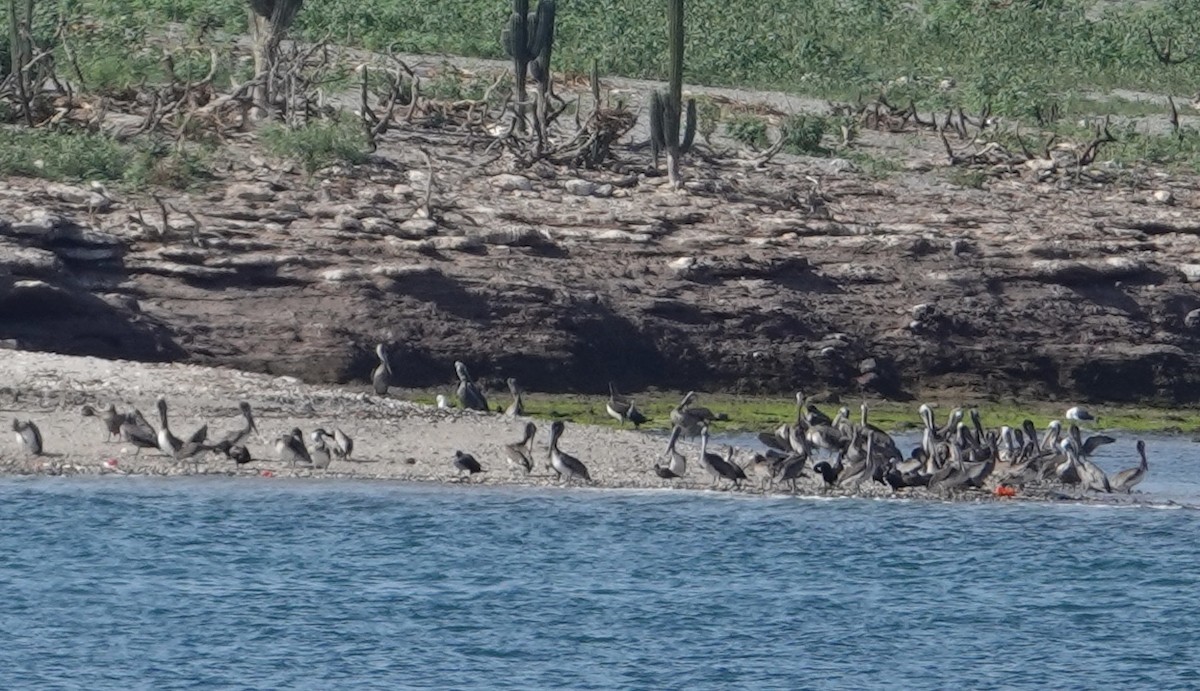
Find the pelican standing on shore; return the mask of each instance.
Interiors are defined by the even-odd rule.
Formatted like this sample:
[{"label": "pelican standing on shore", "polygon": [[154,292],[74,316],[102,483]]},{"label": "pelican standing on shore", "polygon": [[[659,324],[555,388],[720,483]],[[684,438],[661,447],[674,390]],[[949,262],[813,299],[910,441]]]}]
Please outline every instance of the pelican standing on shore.
[{"label": "pelican standing on shore", "polygon": [[287,462],[291,467],[299,464],[312,465],[312,459],[304,442],[303,435],[299,428],[295,428],[288,434],[282,435],[274,442],[274,447],[280,461]]},{"label": "pelican standing on shore", "polygon": [[164,454],[173,458],[183,445],[183,441],[173,434],[169,429],[168,412],[168,407],[165,398],[159,397],[156,403],[159,414],[160,427],[157,433],[157,445],[159,450]]},{"label": "pelican standing on shore", "polygon": [[374,390],[377,395],[386,395],[392,382],[392,371],[384,343],[379,343],[376,347],[375,352],[380,362],[374,369],[372,373],[372,383]]},{"label": "pelican standing on shore", "polygon": [[460,404],[462,408],[488,412],[488,404],[486,398],[472,379],[465,364],[461,361],[456,361],[454,365],[459,381],[456,393]]},{"label": "pelican standing on shore", "polygon": [[136,449],[135,456],[140,456],[140,451],[144,448],[158,449],[157,433],[139,410],[135,409],[132,413],[126,415],[120,427],[120,433],[121,439],[133,445]]},{"label": "pelican standing on shore", "polygon": [[532,457],[532,442],[537,430],[535,423],[527,422],[524,428],[523,437],[519,441],[505,445],[505,455],[509,467],[513,469],[521,469],[526,476],[532,471],[534,463]]},{"label": "pelican standing on shore", "polygon": [[1145,444],[1143,440],[1138,440],[1136,446],[1140,459],[1139,465],[1132,468],[1120,471],[1111,478],[1110,484],[1112,492],[1124,492],[1128,493],[1148,475],[1148,463],[1145,450]]},{"label": "pelican standing on shore", "polygon": [[30,420],[22,421],[15,419],[12,422],[12,429],[17,442],[28,455],[39,456],[43,454],[43,439],[39,429],[35,423]]},{"label": "pelican standing on shore", "polygon": [[238,406],[245,423],[243,427],[226,433],[213,447],[227,453],[229,449],[244,442],[253,433],[258,431],[253,416],[250,404],[245,401],[240,401]]},{"label": "pelican standing on shore", "polygon": [[579,459],[559,449],[558,444],[566,426],[563,421],[557,420],[552,423],[549,450],[549,454],[552,466],[562,479],[568,481],[580,479],[590,483],[591,479],[587,467]]},{"label": "pelican standing on shore", "polygon": [[505,411],[505,415],[511,417],[524,416],[523,397],[523,393],[518,384],[515,378],[510,377],[507,380],[508,387],[513,399]]},{"label": "pelican standing on shore", "polygon": [[649,421],[641,412],[637,410],[632,400],[617,393],[614,383],[609,381],[610,395],[606,404],[606,411],[609,416],[615,419],[623,426],[627,421],[633,423],[636,429],[641,425]]}]

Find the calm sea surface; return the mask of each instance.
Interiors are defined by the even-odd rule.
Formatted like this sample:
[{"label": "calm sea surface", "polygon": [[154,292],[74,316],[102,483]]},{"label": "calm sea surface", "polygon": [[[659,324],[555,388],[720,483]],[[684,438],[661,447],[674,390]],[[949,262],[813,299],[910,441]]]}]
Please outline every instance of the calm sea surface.
[{"label": "calm sea surface", "polygon": [[[498,489],[264,479],[2,478],[0,487],[0,689],[530,689],[553,688],[718,689],[1200,688],[1200,510],[1008,503],[973,504],[748,497],[715,492]],[[1153,439],[1146,496],[1200,504],[1196,444]],[[1109,471],[1132,463],[1132,440],[1103,461]]]}]

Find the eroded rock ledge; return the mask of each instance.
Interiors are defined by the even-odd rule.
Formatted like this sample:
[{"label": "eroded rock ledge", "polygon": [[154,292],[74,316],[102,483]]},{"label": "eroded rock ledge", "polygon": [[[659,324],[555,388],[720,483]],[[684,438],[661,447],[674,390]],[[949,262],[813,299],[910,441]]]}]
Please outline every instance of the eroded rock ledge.
[{"label": "eroded rock ledge", "polygon": [[[964,388],[987,394],[1167,403],[1200,400],[1200,241],[1196,179],[1170,180],[1171,205],[1154,204],[1145,191],[1107,186],[1059,190],[1031,179],[998,181],[987,191],[952,187],[924,172],[876,182],[847,167],[793,159],[764,172],[736,162],[690,170],[693,182],[683,194],[669,190],[656,178],[542,170],[516,171],[447,151],[436,157],[432,205],[425,208],[425,160],[395,142],[377,163],[309,178],[283,170],[231,178],[201,194],[165,197],[167,230],[154,202],[103,190],[12,179],[0,188],[0,340],[10,347],[122,358],[228,365],[317,382],[343,382],[368,377],[375,342],[390,342],[398,377],[407,387],[441,384],[452,378],[451,362],[461,358],[486,379],[514,376],[534,390],[603,391],[611,378],[628,391],[648,387],[771,392],[826,390],[902,398],[931,389]],[[808,176],[819,176],[822,190],[815,206]]]}]

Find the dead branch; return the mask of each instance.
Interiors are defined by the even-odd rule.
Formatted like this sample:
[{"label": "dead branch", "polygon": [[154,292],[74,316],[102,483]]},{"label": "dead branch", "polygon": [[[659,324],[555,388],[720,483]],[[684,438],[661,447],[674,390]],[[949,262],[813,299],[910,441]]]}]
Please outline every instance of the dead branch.
[{"label": "dead branch", "polygon": [[1101,146],[1106,143],[1112,143],[1118,141],[1112,135],[1109,130],[1110,117],[1106,115],[1102,128],[1098,124],[1094,139],[1088,145],[1079,159],[1079,167],[1087,166],[1094,162],[1095,158],[1098,153]]},{"label": "dead branch", "polygon": [[1147,26],[1147,39],[1150,46],[1159,62],[1165,65],[1175,65],[1184,63],[1191,59],[1196,53],[1189,53],[1181,57],[1172,57],[1172,38],[1168,36],[1164,44],[1161,48],[1156,41],[1151,28]]}]

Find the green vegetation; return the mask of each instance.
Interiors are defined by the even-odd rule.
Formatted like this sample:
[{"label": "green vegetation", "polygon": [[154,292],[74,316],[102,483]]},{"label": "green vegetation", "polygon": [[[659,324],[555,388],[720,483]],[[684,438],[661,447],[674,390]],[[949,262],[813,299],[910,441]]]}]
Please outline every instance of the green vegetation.
[{"label": "green vegetation", "polygon": [[[713,425],[717,431],[757,432],[775,430],[781,423],[794,421],[796,411],[794,398],[747,397],[722,394],[702,394],[698,404],[728,415],[730,420]],[[1142,432],[1200,433],[1200,409],[1161,409],[1124,406],[1105,406],[1101,409],[1089,406],[1103,429]],[[536,418],[570,420],[578,423],[618,426],[617,422],[606,414],[604,395],[585,396],[574,394],[543,394],[526,392],[524,401],[527,414]],[[944,400],[940,405],[933,403],[938,420],[943,421],[954,406],[977,407],[986,426],[1018,426],[1028,417],[1042,430],[1051,419],[1062,419],[1066,404],[1045,403],[1030,405],[1007,402],[965,400]],[[870,401],[870,421],[885,430],[897,431],[917,430],[920,423],[917,413],[918,402],[902,403]],[[669,413],[682,397],[682,393],[650,391],[634,396],[637,406],[650,420],[642,429],[665,430],[670,428]],[[396,394],[415,402],[434,405],[436,394],[449,392],[430,390],[415,390]],[[817,404],[824,411],[832,417],[842,404],[850,409],[853,420],[858,421],[860,399],[847,399],[842,403]],[[504,397],[491,402],[495,406],[509,401]]]},{"label": "green vegetation", "polygon": [[782,124],[780,128],[784,151],[795,154],[816,155],[824,155],[829,151],[820,145],[827,126],[827,119],[823,116],[804,114],[789,116]]},{"label": "green vegetation", "polygon": [[296,161],[310,174],[323,168],[337,164],[359,164],[366,161],[368,144],[362,124],[351,116],[328,120],[316,120],[294,129],[278,124],[268,125],[260,133],[261,141],[268,152],[278,157]]},{"label": "green vegetation", "polygon": [[768,129],[766,121],[756,116],[745,114],[731,116],[725,125],[726,132],[729,137],[742,144],[755,149],[763,149],[769,145]]},{"label": "green vegetation", "polygon": [[[976,111],[990,102],[994,112],[1012,116],[1035,116],[1035,111],[1067,113],[1066,105],[1085,91],[1118,88],[1192,94],[1200,82],[1200,59],[1168,66],[1161,63],[1147,42],[1148,28],[1162,46],[1171,37],[1178,55],[1195,49],[1200,35],[1200,4],[1187,0],[1110,4],[1099,10],[1094,0],[1033,0],[1022,2],[983,0],[876,0],[749,0],[731,5],[717,0],[689,0],[686,21],[687,78],[690,82],[777,88],[842,99],[885,92],[894,103],[912,99],[925,109],[961,105]],[[292,29],[311,39],[328,35],[331,39],[377,49],[392,45],[401,50],[503,58],[503,49],[496,37],[513,9],[500,0],[461,0],[439,3],[410,0],[383,0],[370,6],[348,0],[332,0],[299,14]],[[564,70],[585,73],[594,57],[603,71],[637,77],[666,77],[662,51],[662,27],[662,3],[638,3],[598,0],[564,4],[558,15],[556,52]],[[70,7],[127,26],[162,26],[166,20],[245,33],[246,15],[243,1],[223,0],[207,3],[196,0],[72,0]]]},{"label": "green vegetation", "polygon": [[126,173],[131,167],[131,160],[135,151],[132,147],[119,143],[110,137],[82,132],[60,131],[49,129],[29,129],[0,128],[0,175],[21,175],[57,180],[91,180],[118,181],[124,179]]}]

